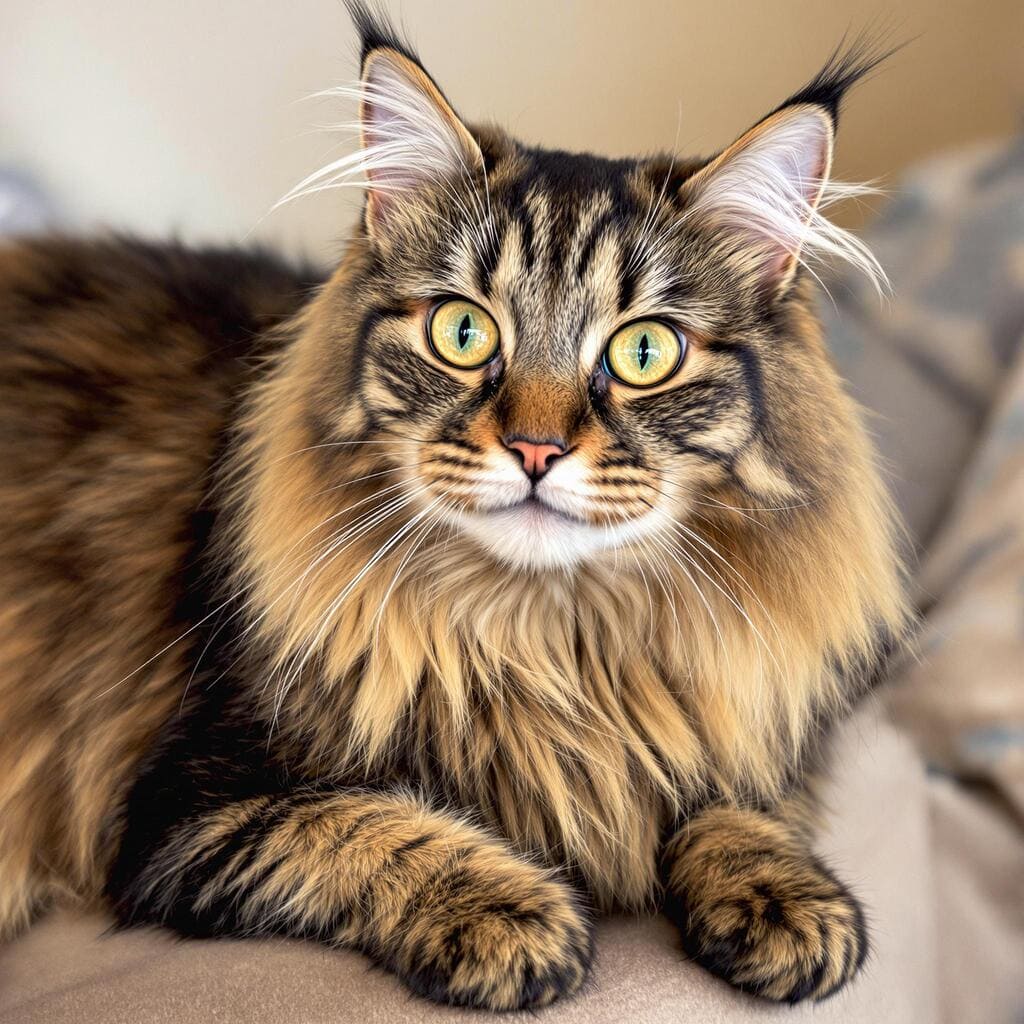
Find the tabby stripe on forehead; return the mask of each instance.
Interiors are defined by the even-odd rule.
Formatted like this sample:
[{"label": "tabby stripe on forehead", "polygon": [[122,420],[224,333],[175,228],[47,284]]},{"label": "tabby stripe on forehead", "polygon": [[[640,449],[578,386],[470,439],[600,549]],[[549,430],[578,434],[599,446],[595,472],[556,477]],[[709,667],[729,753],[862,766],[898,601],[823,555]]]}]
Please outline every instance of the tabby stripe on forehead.
[{"label": "tabby stripe on forehead", "polygon": [[528,272],[533,269],[535,262],[535,233],[532,215],[525,203],[521,200],[515,211],[515,217],[520,229],[520,241],[523,261]]},{"label": "tabby stripe on forehead", "polygon": [[576,279],[582,282],[589,269],[597,247],[599,243],[608,230],[616,221],[617,217],[615,209],[610,209],[597,218],[589,230],[581,248],[576,267]]},{"label": "tabby stripe on forehead", "polygon": [[619,267],[618,280],[619,286],[618,307],[620,315],[632,305],[636,293],[638,272],[635,262],[632,258],[629,247],[620,244],[619,255]]},{"label": "tabby stripe on forehead", "polygon": [[478,257],[477,274],[477,282],[481,293],[489,298],[491,294],[491,287],[492,279],[500,260],[505,238],[504,231],[500,237],[495,237],[493,232],[488,232],[488,236]]}]

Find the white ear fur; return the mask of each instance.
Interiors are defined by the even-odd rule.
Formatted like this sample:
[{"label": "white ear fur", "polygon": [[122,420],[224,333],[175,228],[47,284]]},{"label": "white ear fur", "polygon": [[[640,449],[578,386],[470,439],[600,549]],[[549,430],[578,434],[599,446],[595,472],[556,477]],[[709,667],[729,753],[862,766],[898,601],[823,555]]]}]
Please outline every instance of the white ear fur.
[{"label": "white ear fur", "polygon": [[426,73],[412,60],[392,48],[373,49],[365,59],[360,83],[330,89],[315,95],[358,102],[359,121],[328,126],[360,140],[360,148],[324,166],[301,181],[276,203],[275,208],[300,197],[330,189],[349,187],[365,188],[368,194],[367,225],[372,232],[382,227],[390,206],[428,182],[451,184],[483,168],[484,162],[479,146]]},{"label": "white ear fur", "polygon": [[483,168],[483,156],[476,142],[432,81],[415,62],[394,50],[381,49],[370,52],[364,63],[361,87],[360,120],[362,128],[363,167],[369,183],[368,219],[371,227],[380,222],[397,193],[412,192],[427,182],[454,182]]},{"label": "white ear fur", "polygon": [[834,127],[832,119],[821,106],[802,104],[782,109],[761,122],[683,185],[683,194],[689,201],[686,217],[700,218],[735,234],[769,294],[779,295],[788,287],[799,262],[809,266],[832,259],[845,260],[866,274],[878,290],[885,284],[885,273],[865,245],[852,235],[828,221],[822,211],[840,199],[872,193],[870,186],[830,183]]}]

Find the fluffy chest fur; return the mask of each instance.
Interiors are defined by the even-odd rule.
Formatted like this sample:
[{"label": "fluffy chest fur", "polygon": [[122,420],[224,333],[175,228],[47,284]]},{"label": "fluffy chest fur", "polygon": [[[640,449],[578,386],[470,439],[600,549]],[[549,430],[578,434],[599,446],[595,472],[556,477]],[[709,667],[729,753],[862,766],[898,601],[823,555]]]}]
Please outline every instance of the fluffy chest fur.
[{"label": "fluffy chest fur", "polygon": [[[645,562],[625,550],[615,559],[570,573],[508,571],[436,520],[427,509],[395,497],[373,455],[347,456],[336,469],[348,483],[332,484],[330,466],[296,421],[292,430],[261,431],[251,451],[235,549],[241,551],[252,616],[247,636],[261,636],[272,665],[258,692],[276,741],[314,777],[375,784],[384,778],[408,784],[469,809],[521,848],[579,873],[603,905],[641,905],[653,893],[659,835],[670,821],[721,796],[769,805],[786,791],[816,730],[845,704],[838,673],[871,650],[876,638],[869,569],[830,563],[828,539],[792,515],[753,523],[749,513],[729,512],[671,557]],[[283,377],[262,394],[253,422],[270,415],[287,390]],[[849,529],[876,529],[868,516],[858,516]],[[799,547],[790,542],[796,529],[805,532]]]}]

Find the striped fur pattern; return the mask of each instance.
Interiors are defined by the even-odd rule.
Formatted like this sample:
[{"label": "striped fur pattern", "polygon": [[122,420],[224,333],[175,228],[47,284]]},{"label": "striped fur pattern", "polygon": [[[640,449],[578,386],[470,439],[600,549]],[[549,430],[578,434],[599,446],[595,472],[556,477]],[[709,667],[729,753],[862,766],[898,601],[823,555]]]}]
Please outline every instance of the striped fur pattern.
[{"label": "striped fur pattern", "polygon": [[[169,826],[159,857],[127,840],[112,876],[112,890],[131,892],[118,907],[125,922],[158,920],[190,935],[296,935],[366,950],[375,960],[402,976],[415,992],[441,1002],[500,1010],[543,1005],[581,985],[592,956],[591,922],[577,895],[545,869],[514,855],[504,844],[458,815],[431,807],[412,792],[350,789],[328,793],[280,791],[231,800],[215,799],[199,814]],[[141,854],[144,867],[140,874],[127,856]]]},{"label": "striped fur pattern", "polygon": [[738,987],[775,1000],[794,1003],[807,998],[824,999],[844,985],[863,964],[869,949],[863,911],[855,897],[807,850],[810,838],[798,823],[735,807],[716,807],[696,818],[668,840],[664,853],[665,912],[680,926],[685,951],[695,960]]},{"label": "striped fur pattern", "polygon": [[[467,127],[406,45],[361,6],[354,9],[364,37],[360,153],[301,186],[331,187],[355,169],[367,177],[366,217],[336,271],[316,286],[265,257],[55,240],[8,249],[0,263],[0,351],[4,364],[0,438],[12,474],[0,483],[0,551],[12,569],[0,605],[0,713],[8,738],[0,746],[0,929],[11,933],[58,892],[109,901],[124,924],[161,923],[183,934],[289,934],[360,949],[438,1002],[497,1009],[540,1006],[579,990],[591,960],[594,911],[664,907],[680,926],[686,951],[730,982],[775,999],[823,998],[853,976],[867,945],[857,901],[815,860],[801,799],[830,725],[848,710],[905,621],[892,518],[856,408],[841,389],[813,315],[813,261],[829,255],[878,271],[860,245],[822,220],[839,98],[872,60],[834,58],[815,81],[713,160],[609,159],[529,148],[496,129]],[[614,379],[602,351],[621,326],[653,317],[674,327],[685,349],[675,373],[642,391]],[[434,355],[427,327],[436,303],[455,296],[484,308],[501,330],[497,355],[478,369],[458,369]],[[542,477],[528,475],[510,443],[556,443],[562,453]]]}]

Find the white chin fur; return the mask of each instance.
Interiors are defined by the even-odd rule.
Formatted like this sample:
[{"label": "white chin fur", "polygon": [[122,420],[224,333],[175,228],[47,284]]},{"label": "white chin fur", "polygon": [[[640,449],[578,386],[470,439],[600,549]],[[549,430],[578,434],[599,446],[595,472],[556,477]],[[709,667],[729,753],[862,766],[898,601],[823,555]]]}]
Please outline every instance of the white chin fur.
[{"label": "white chin fur", "polygon": [[495,558],[515,568],[527,570],[571,568],[594,557],[603,551],[615,548],[653,529],[655,516],[651,513],[626,523],[609,526],[593,526],[576,521],[538,504],[530,504],[483,513],[460,513],[458,517],[463,530]]}]

